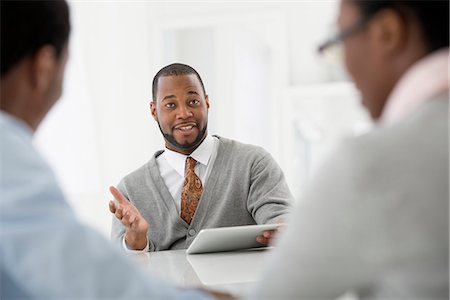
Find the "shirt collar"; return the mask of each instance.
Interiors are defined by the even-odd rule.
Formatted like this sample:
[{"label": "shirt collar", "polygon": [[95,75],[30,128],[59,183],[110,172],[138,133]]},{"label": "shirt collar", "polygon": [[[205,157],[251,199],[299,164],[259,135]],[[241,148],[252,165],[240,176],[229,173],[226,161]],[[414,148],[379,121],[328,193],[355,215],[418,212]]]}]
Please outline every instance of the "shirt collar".
[{"label": "shirt collar", "polygon": [[185,161],[188,156],[192,157],[198,162],[205,166],[209,165],[208,164],[214,148],[214,141],[212,136],[207,135],[203,142],[189,155],[185,155],[166,148],[163,154],[162,154],[168,163],[180,176],[184,177],[185,167]]},{"label": "shirt collar", "polygon": [[449,89],[448,65],[449,59],[449,48],[445,48],[437,51],[425,57],[412,66],[401,78],[386,102],[386,106],[380,119],[380,123],[385,124],[392,124],[404,118],[412,113],[422,103],[444,93],[448,93]]},{"label": "shirt collar", "polygon": [[22,135],[26,136],[27,138],[31,139],[33,135],[33,130],[22,120],[14,116],[3,111],[0,111],[0,123],[4,126],[8,126],[13,128]]}]

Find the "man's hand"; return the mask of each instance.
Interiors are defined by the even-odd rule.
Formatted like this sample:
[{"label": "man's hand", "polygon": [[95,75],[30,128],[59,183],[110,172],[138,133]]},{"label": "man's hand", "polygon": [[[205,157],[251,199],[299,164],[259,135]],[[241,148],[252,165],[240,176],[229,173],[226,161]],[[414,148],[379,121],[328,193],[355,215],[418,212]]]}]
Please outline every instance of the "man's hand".
[{"label": "man's hand", "polygon": [[220,300],[237,300],[237,298],[230,294],[225,292],[216,291],[208,289],[202,288],[200,289],[207,293],[215,299]]},{"label": "man's hand", "polygon": [[[263,232],[263,234],[256,237],[256,241],[261,244],[268,246],[272,244],[275,238],[280,230],[280,228],[273,230],[267,230]],[[276,223],[280,225],[280,227],[284,224],[284,220],[283,218],[279,218]]]},{"label": "man's hand", "polygon": [[109,209],[121,223],[125,226],[126,230],[125,235],[125,239],[127,246],[134,250],[142,250],[146,247],[148,242],[147,238],[148,224],[142,216],[134,205],[124,197],[120,191],[112,185],[109,189],[111,193],[118,203],[111,200],[109,203]]}]

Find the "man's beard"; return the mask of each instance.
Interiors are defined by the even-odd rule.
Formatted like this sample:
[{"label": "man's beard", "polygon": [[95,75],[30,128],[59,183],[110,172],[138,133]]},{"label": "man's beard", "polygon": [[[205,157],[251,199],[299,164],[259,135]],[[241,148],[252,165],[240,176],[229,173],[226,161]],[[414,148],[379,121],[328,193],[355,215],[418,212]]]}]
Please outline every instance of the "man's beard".
[{"label": "man's beard", "polygon": [[157,122],[160,130],[165,140],[174,147],[177,148],[185,150],[195,150],[202,142],[206,136],[207,128],[207,122],[205,125],[201,131],[200,131],[195,140],[191,143],[181,144],[177,142],[173,135],[165,133],[163,131],[161,127],[159,122]]}]

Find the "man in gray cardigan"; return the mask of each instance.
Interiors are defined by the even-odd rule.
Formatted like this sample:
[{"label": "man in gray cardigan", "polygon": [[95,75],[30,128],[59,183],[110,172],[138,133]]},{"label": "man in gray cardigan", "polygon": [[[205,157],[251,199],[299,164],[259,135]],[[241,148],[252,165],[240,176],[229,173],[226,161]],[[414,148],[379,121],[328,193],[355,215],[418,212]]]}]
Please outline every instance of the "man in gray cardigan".
[{"label": "man in gray cardigan", "polygon": [[[110,201],[110,210],[114,215],[112,223],[112,239],[121,243],[125,250],[155,251],[187,248],[201,229],[206,228],[273,223],[282,221],[283,217],[288,211],[292,196],[285,181],[282,171],[270,154],[260,147],[244,144],[218,136],[209,136],[207,130],[209,100],[200,76],[192,67],[181,64],[172,64],[160,70],[155,76],[153,82],[153,100],[151,104],[151,112],[164,137],[166,149],[155,153],[149,162],[125,177],[118,185],[118,189],[111,187],[111,193],[118,202]],[[187,158],[193,159],[196,181],[200,190],[197,201],[193,207],[188,208],[183,199],[189,191],[184,175],[188,173]],[[269,243],[273,232],[266,232],[256,239],[263,244]],[[187,219],[179,214],[191,214]]]}]

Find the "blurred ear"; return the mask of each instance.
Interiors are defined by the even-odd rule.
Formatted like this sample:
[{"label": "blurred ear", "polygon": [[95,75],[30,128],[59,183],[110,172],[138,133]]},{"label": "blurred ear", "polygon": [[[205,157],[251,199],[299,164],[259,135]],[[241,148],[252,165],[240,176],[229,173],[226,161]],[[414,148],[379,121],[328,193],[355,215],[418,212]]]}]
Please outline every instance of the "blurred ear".
[{"label": "blurred ear", "polygon": [[38,93],[47,93],[51,86],[53,82],[55,74],[57,70],[58,64],[58,60],[55,49],[51,46],[44,46],[35,53],[32,58],[32,68],[31,77],[33,86]]},{"label": "blurred ear", "polygon": [[407,42],[408,37],[407,26],[404,17],[397,12],[391,9],[383,9],[375,15],[370,28],[373,40],[373,45],[383,56],[397,54],[403,50]]},{"label": "blurred ear", "polygon": [[209,99],[208,95],[205,95],[205,100],[207,108],[208,110],[210,107]]},{"label": "blurred ear", "polygon": [[158,119],[156,111],[156,104],[152,99],[150,102],[150,108],[151,114],[155,121],[158,122]]}]

